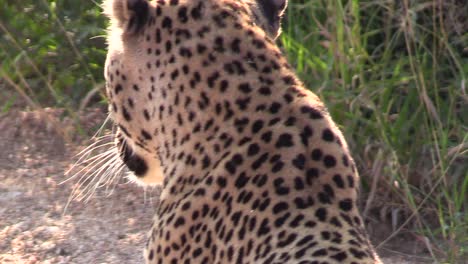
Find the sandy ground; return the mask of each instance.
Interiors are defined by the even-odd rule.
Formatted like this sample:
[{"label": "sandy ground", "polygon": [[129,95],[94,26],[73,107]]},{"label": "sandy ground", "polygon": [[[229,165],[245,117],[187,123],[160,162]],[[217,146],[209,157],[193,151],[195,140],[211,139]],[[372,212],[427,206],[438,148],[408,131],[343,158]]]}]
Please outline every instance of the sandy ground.
[{"label": "sandy ground", "polygon": [[[66,141],[56,130],[50,118],[36,112],[23,112],[13,111],[0,116],[0,263],[81,263],[85,264],[104,263],[141,263],[146,234],[150,227],[152,216],[157,205],[159,188],[144,190],[140,187],[127,183],[122,179],[111,190],[99,189],[87,203],[75,201],[67,204],[77,180],[72,180],[60,185],[68,177],[64,175],[76,159],[74,155],[85,146],[82,140],[73,138]],[[403,241],[399,239],[379,250],[385,263],[433,263],[423,254],[423,250],[417,242],[404,241],[405,249],[410,242],[410,253],[404,254],[394,252]],[[104,115],[96,110],[86,114],[88,128],[93,127],[103,121]],[[62,132],[75,129],[66,121],[56,121]],[[60,111],[47,109],[48,115],[56,118],[60,117]]]}]

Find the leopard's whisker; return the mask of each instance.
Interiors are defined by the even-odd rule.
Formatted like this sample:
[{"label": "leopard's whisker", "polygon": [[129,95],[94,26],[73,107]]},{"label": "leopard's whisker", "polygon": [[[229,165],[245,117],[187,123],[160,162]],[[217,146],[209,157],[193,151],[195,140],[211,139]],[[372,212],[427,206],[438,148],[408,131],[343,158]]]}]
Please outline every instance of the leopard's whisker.
[{"label": "leopard's whisker", "polygon": [[[89,189],[93,190],[93,192],[88,196],[91,197],[94,192],[99,188],[106,186],[108,186],[112,180],[113,178],[114,180],[115,175],[119,174],[119,170],[121,170],[121,168],[125,166],[116,152],[115,155],[108,160],[98,171],[96,171],[91,183],[89,184],[88,185]],[[93,185],[92,182],[93,183],[96,178],[97,180]],[[102,173],[102,175],[98,177],[95,176],[97,176]],[[106,192],[108,188],[109,187],[106,187]]]},{"label": "leopard's whisker", "polygon": [[106,186],[106,192],[111,184],[114,182],[117,177],[121,175],[124,168],[125,168],[125,164],[116,162],[114,166],[107,172],[106,171],[105,177],[104,177],[106,181],[105,180],[104,186]]},{"label": "leopard's whisker", "polygon": [[97,150],[101,148],[107,148],[107,146],[115,144],[113,142],[109,142],[102,144],[103,141],[108,141],[107,139],[103,139],[98,141],[94,142],[89,146],[75,155],[75,157],[79,157],[77,161],[73,164],[71,168],[65,172],[66,176],[68,174],[76,168],[84,163],[89,162],[89,160],[87,160],[92,153]]},{"label": "leopard's whisker", "polygon": [[[91,179],[97,175],[104,169],[105,169],[105,165],[108,161],[113,159],[114,157],[114,150],[110,150],[105,153],[102,154],[104,154],[101,159],[95,161],[97,162],[94,163],[89,165],[88,171],[81,175],[77,182],[72,191],[72,197],[78,191],[79,193],[79,191],[83,185],[85,185],[88,180]],[[98,167],[100,167],[100,169],[96,170],[94,169]]]},{"label": "leopard's whisker", "polygon": [[106,193],[107,191],[109,196],[110,195],[113,193],[119,182],[119,181],[115,179],[122,175],[123,171],[124,167],[125,169],[125,164],[122,163],[118,168],[117,166],[116,172],[112,175],[109,178],[106,182],[105,184],[106,186]]},{"label": "leopard's whisker", "polygon": [[85,152],[89,151],[89,149],[94,147],[95,146],[100,144],[101,142],[106,141],[109,139],[111,139],[115,136],[111,134],[105,134],[107,135],[100,136],[95,138],[92,143],[82,150],[75,155],[75,157],[80,156],[82,156]]},{"label": "leopard's whisker", "polygon": [[[113,155],[115,151],[111,149],[105,152],[96,155],[86,160],[81,162],[80,165],[85,164],[87,164],[71,176],[59,183],[59,185],[63,184],[73,179],[82,174],[83,171],[88,171],[93,169],[100,165],[101,159],[105,158],[106,156]],[[71,169],[66,172],[65,175],[69,174],[74,169],[78,167],[78,165],[74,165]]]},{"label": "leopard's whisker", "polygon": [[88,179],[91,179],[89,183],[85,185],[85,187],[82,193],[84,197],[88,196],[90,194],[90,190],[92,191],[91,193],[95,193],[93,192],[98,188],[99,188],[100,184],[103,179],[100,175],[104,172],[102,171],[108,171],[111,166],[116,162],[116,159],[114,155],[110,155],[112,156],[106,157],[106,161],[103,163],[101,163],[101,167],[97,170],[93,171],[84,181],[83,183],[87,182]]},{"label": "leopard's whisker", "polygon": [[[107,124],[111,119],[111,115],[109,114],[108,114],[100,127],[93,136],[92,138],[94,139],[95,138],[99,138],[101,137],[97,135],[100,135],[103,131],[104,129]],[[112,136],[113,136],[113,134],[109,134]],[[107,136],[106,134],[105,136]]]}]

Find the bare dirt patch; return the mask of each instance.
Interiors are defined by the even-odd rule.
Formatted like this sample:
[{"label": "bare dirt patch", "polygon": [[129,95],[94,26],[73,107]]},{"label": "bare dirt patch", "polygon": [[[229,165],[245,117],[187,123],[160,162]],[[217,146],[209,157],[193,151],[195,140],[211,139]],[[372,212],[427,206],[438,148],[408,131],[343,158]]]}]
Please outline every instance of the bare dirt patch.
[{"label": "bare dirt patch", "polygon": [[[142,252],[147,232],[150,228],[153,214],[158,202],[159,189],[144,190],[140,187],[127,183],[122,179],[111,192],[103,189],[98,190],[89,202],[72,202],[66,207],[67,203],[76,181],[70,181],[60,185],[66,178],[64,174],[77,158],[72,157],[85,145],[82,140],[75,138],[64,140],[64,134],[69,135],[68,131],[74,130],[72,121],[60,120],[60,110],[49,109],[42,113],[13,111],[0,116],[0,263],[143,263]],[[385,263],[431,263],[428,259],[393,253],[400,252],[398,245],[401,241],[396,241],[394,246],[386,246],[382,252]],[[91,111],[84,116],[86,126],[91,127],[102,122],[106,116],[98,111]],[[415,242],[410,242],[413,246],[415,254],[421,254],[421,247]],[[408,249],[408,240],[404,246]],[[374,229],[380,227],[373,225]]]}]

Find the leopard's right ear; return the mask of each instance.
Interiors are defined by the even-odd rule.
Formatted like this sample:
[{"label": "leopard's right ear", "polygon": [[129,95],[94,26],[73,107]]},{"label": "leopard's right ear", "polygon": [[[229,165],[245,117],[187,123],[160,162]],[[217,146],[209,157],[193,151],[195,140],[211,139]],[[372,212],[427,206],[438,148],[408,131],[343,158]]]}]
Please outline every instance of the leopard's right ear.
[{"label": "leopard's right ear", "polygon": [[133,34],[138,32],[145,27],[149,17],[149,4],[147,0],[104,0],[103,4],[103,8],[104,12],[111,20],[113,25],[118,27],[122,29],[125,33]]}]

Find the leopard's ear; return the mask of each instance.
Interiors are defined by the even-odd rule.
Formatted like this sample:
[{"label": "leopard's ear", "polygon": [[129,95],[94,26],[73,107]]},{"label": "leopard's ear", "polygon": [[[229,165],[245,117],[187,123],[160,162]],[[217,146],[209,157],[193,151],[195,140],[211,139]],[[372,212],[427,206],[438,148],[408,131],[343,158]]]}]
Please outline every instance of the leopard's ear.
[{"label": "leopard's ear", "polygon": [[288,0],[257,0],[257,2],[265,16],[271,24],[278,23],[280,23],[282,17],[287,6],[288,2]]},{"label": "leopard's ear", "polygon": [[264,29],[266,30],[273,39],[276,39],[280,35],[281,31],[281,20],[288,3],[288,0],[256,0],[257,6],[264,20],[262,24]]},{"label": "leopard's ear", "polygon": [[105,0],[103,3],[103,9],[105,14],[111,19],[113,26],[116,26],[122,29],[126,33],[130,33],[130,34],[139,32],[146,24],[148,20],[149,16],[149,4],[147,0]]}]

